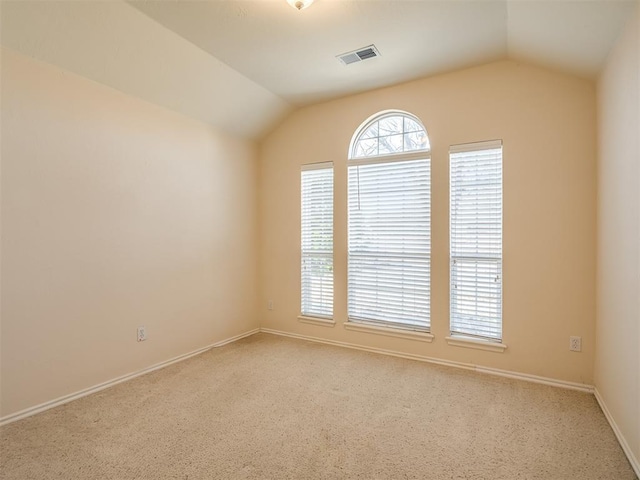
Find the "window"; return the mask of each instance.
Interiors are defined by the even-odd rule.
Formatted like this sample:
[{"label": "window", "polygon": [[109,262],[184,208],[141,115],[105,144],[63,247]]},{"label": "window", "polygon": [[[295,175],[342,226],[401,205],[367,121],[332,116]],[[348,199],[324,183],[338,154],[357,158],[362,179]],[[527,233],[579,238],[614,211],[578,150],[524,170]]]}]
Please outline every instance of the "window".
[{"label": "window", "polygon": [[301,174],[301,313],[305,316],[329,318],[333,316],[333,167],[331,163],[304,165]]},{"label": "window", "polygon": [[450,327],[452,335],[459,335],[494,341],[502,341],[502,141],[487,142],[454,146],[450,150]]},{"label": "window", "polygon": [[387,112],[366,123],[355,135],[350,154],[348,170],[348,313],[350,321],[369,323],[428,331],[430,327],[430,168],[429,142],[425,129],[415,117],[399,112]]}]

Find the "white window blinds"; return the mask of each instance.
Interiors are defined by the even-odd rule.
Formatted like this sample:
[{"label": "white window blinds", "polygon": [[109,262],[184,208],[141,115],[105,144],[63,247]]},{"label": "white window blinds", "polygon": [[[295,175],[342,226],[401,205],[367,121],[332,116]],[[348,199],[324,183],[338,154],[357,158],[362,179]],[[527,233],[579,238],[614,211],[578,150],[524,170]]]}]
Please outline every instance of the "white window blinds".
[{"label": "white window blinds", "polygon": [[304,165],[301,174],[301,313],[306,316],[323,317],[332,317],[333,313],[333,167],[331,163]]},{"label": "white window blinds", "polygon": [[394,158],[365,160],[359,159],[351,161],[348,170],[348,308],[349,320],[371,322],[422,330],[429,330],[430,292],[430,164],[428,151],[419,154],[408,160],[406,155],[399,155]]},{"label": "white window blinds", "polygon": [[462,335],[497,341],[502,340],[502,141],[494,141],[454,146],[450,148],[450,325],[452,335]]}]

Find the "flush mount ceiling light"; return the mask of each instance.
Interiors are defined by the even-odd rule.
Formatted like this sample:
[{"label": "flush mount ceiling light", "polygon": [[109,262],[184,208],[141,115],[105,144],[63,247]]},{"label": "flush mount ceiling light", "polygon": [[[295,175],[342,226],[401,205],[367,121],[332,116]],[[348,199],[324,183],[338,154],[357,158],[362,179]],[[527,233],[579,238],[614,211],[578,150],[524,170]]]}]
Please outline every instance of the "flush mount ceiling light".
[{"label": "flush mount ceiling light", "polygon": [[314,0],[287,0],[287,1],[290,5],[298,10],[301,10],[306,8],[313,3]]}]

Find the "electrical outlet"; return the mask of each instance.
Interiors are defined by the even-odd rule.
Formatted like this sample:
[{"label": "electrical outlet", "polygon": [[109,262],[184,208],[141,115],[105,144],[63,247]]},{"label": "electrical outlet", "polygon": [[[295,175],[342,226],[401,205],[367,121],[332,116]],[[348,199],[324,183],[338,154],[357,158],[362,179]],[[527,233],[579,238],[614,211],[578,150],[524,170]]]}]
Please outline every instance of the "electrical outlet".
[{"label": "electrical outlet", "polygon": [[146,328],[145,326],[139,326],[137,329],[137,341],[140,342],[144,341],[147,339]]},{"label": "electrical outlet", "polygon": [[569,347],[570,351],[580,352],[581,350],[581,337],[577,336],[571,336],[570,338],[570,342]]},{"label": "electrical outlet", "polygon": [[273,302],[272,300],[268,300],[268,310],[273,310]]}]

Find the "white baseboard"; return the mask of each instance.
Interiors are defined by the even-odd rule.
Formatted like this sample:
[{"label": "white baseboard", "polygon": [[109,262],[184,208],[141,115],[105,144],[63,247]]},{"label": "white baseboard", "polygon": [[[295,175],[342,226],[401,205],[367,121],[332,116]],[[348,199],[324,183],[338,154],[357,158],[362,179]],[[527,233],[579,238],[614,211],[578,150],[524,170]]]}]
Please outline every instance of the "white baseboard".
[{"label": "white baseboard", "polygon": [[477,372],[525,381],[551,386],[579,391],[587,393],[593,393],[594,388],[592,385],[556,379],[529,374],[480,366],[474,366]]},{"label": "white baseboard", "polygon": [[594,394],[596,399],[615,435],[630,463],[636,475],[640,479],[640,461],[635,456],[618,426],[605,403],[603,398],[596,387],[594,387]]},{"label": "white baseboard", "polygon": [[420,355],[406,353],[338,341],[329,340],[321,338],[275,330],[267,328],[260,328],[261,332],[305,340],[364,351],[436,364],[476,371],[482,373],[521,380],[536,383],[591,393],[593,393],[593,386],[589,385],[533,375],[481,366]]},{"label": "white baseboard", "polygon": [[259,327],[252,330],[181,355],[140,370],[127,374],[79,391],[17,412],[0,418],[0,426],[2,426],[47,410],[100,391],[140,376],[160,369],[203,353],[213,348],[222,346],[259,332]]},{"label": "white baseboard", "polygon": [[211,345],[210,344],[210,348],[215,348],[223,346],[241,339],[255,334],[260,332],[260,328],[256,328],[251,330],[237,335],[224,340],[222,340]]}]

